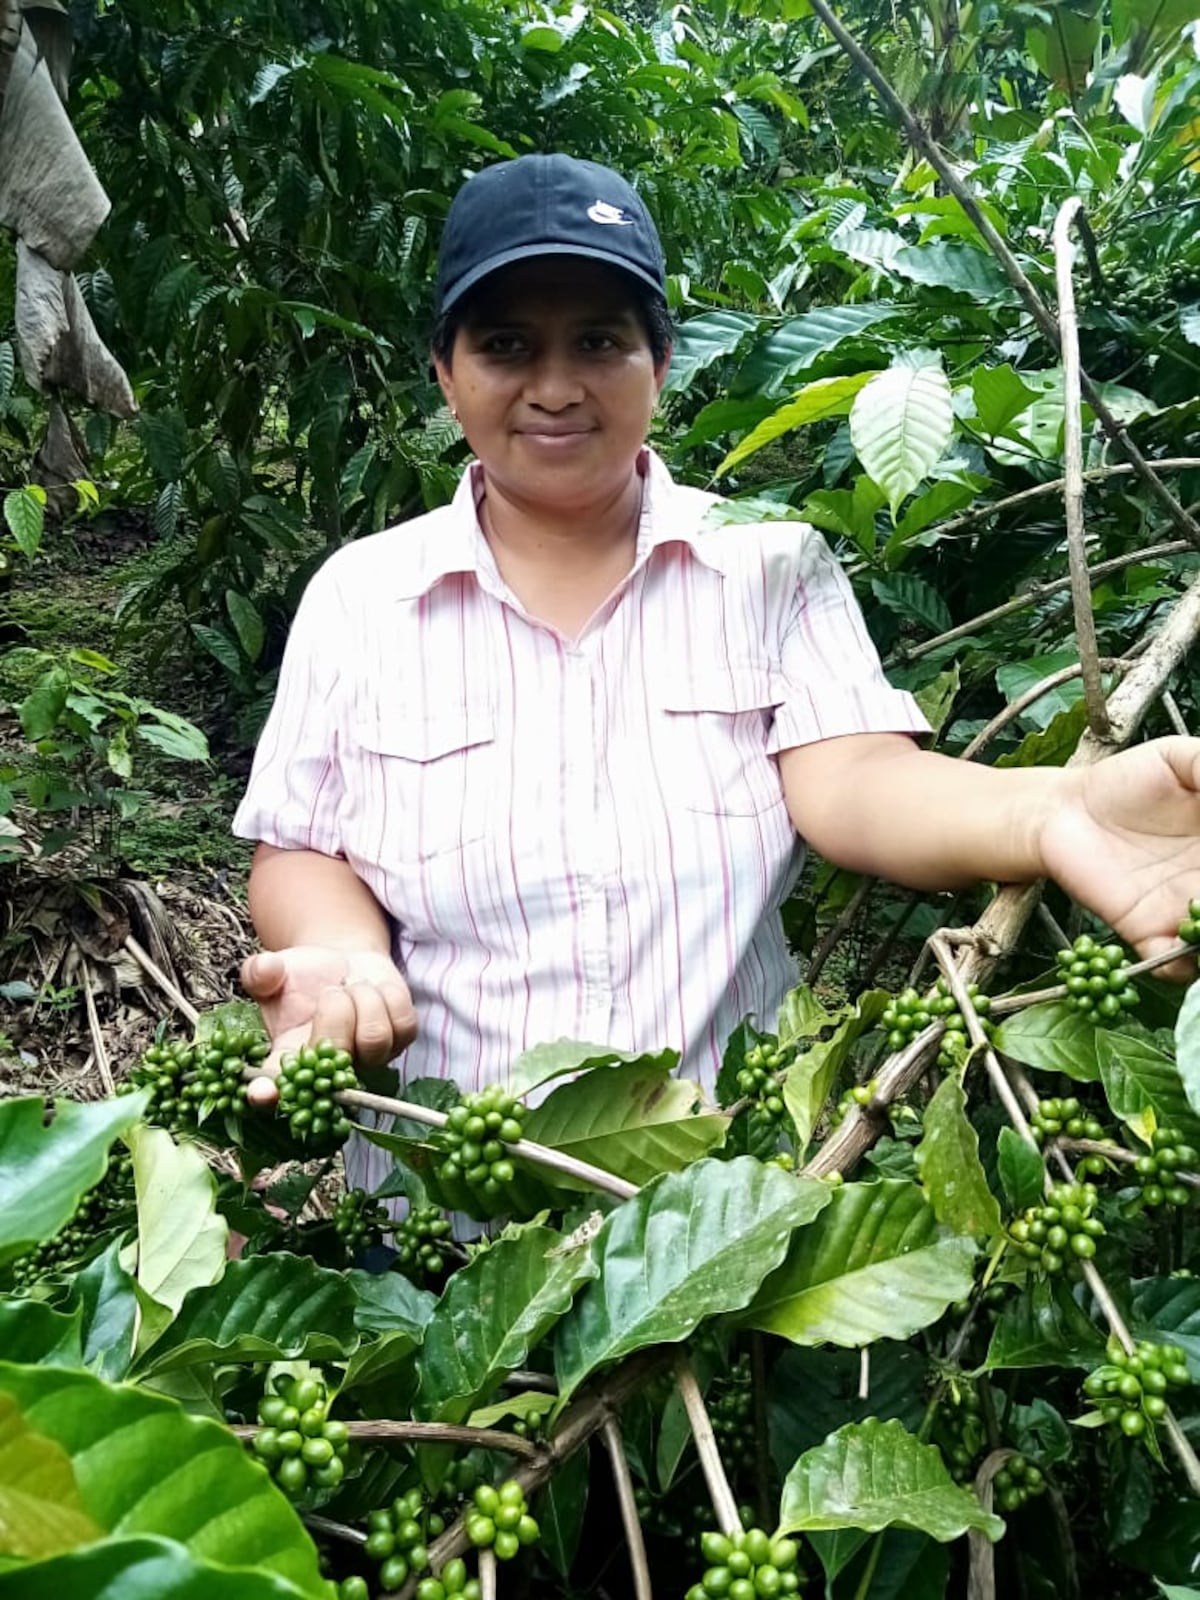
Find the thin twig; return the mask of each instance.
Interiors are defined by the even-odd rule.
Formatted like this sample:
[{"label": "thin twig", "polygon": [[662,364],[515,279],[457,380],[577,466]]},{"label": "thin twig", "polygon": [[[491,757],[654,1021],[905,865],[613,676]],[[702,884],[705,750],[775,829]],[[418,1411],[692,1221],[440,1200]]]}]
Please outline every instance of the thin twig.
[{"label": "thin twig", "polygon": [[[1133,1164],[1148,1152],[1138,1152],[1108,1141],[1058,1136],[1053,1141],[1053,1146],[1069,1154],[1098,1155],[1118,1163]],[[1200,1173],[1178,1170],[1171,1173],[1171,1181],[1181,1183],[1189,1187],[1200,1188]]]},{"label": "thin twig", "polygon": [[615,1416],[609,1416],[604,1423],[601,1432],[610,1463],[627,1543],[636,1600],[654,1600],[647,1554],[636,1504],[633,1484],[619,1424]]},{"label": "thin twig", "polygon": [[[972,634],[981,628],[1027,608],[1070,587],[1072,578],[1068,575],[1051,581],[1032,583],[1019,595],[919,644],[898,647],[885,661],[888,666],[910,662],[929,654],[949,643]],[[1176,540],[1132,551],[1088,567],[1089,584],[1131,566],[1167,556],[1187,553],[1193,548],[1186,540]],[[1026,491],[1011,499],[1021,499],[1031,494],[1064,487],[1066,479],[1058,479],[1048,485],[1039,485],[1035,491]],[[1188,458],[1188,465],[1200,467],[1200,458]],[[1129,472],[1131,468],[1122,466],[1107,470]],[[1085,480],[1095,477],[1096,473],[1084,473]],[[997,507],[1010,502],[996,502]]]},{"label": "thin twig", "polygon": [[1053,226],[1053,237],[1063,375],[1064,426],[1064,500],[1070,582],[1077,643],[1089,726],[1096,737],[1105,738],[1109,731],[1087,567],[1084,503],[1081,368],[1072,268],[1074,252],[1069,236],[1071,224],[1082,205],[1082,197],[1073,195],[1060,207]]},{"label": "thin twig", "polygon": [[124,947],[137,963],[162,990],[194,1028],[201,1014],[187,999],[173,982],[153,960],[132,934],[124,939]]},{"label": "thin twig", "polygon": [[674,1370],[678,1391],[683,1402],[719,1529],[729,1538],[743,1531],[736,1499],[727,1477],[701,1391],[684,1350],[676,1354]]},{"label": "thin twig", "polygon": [[817,980],[831,953],[851,926],[868,898],[877,879],[868,875],[862,879],[851,898],[822,938],[805,971],[805,983],[811,987]]},{"label": "thin twig", "polygon": [[93,1057],[107,1096],[111,1098],[115,1093],[115,1085],[110,1062],[100,1024],[93,990],[91,969],[87,961],[81,955],[80,964],[86,1013],[93,1049]]},{"label": "thin twig", "polygon": [[[1080,676],[1083,671],[1082,663],[1078,662],[1051,673],[1017,697],[987,723],[983,729],[972,739],[960,754],[960,759],[971,760],[985,748],[1003,728],[1014,720],[1031,705],[1059,686]],[[1099,664],[1109,671],[1129,670],[1129,664],[1121,658],[1103,658]]]},{"label": "thin twig", "polygon": [[[527,1140],[519,1140],[507,1146],[511,1154],[585,1183],[591,1188],[623,1200],[632,1198],[639,1192],[637,1186],[601,1169],[558,1151]],[[440,1128],[446,1124],[448,1116],[431,1108],[359,1090],[344,1090],[333,1097],[344,1105],[360,1107],[418,1122],[431,1127]]]},{"label": "thin twig", "polygon": [[1185,737],[1189,736],[1189,730],[1172,693],[1168,690],[1164,690],[1161,698],[1164,709],[1175,732],[1180,735]]},{"label": "thin twig", "polygon": [[495,1554],[490,1548],[484,1548],[479,1551],[478,1566],[481,1600],[497,1600],[497,1566]]},{"label": "thin twig", "polygon": [[361,1546],[365,1544],[368,1536],[364,1530],[334,1520],[314,1512],[304,1512],[300,1514],[305,1525],[314,1531],[350,1544]]},{"label": "thin twig", "polygon": [[[811,9],[866,78],[899,123],[910,144],[928,160],[949,193],[957,200],[999,262],[1041,332],[1056,348],[1060,340],[1056,321],[1018,261],[948,157],[907,106],[870,55],[856,41],[825,0],[810,0]],[[1174,527],[1194,546],[1200,549],[1200,526],[1174,497],[1131,440],[1126,429],[1109,408],[1097,386],[1085,373],[1081,373],[1081,389],[1102,427],[1150,491]]]},{"label": "thin twig", "polygon": [[[350,1439],[380,1442],[400,1442],[412,1444],[446,1443],[495,1449],[529,1460],[538,1460],[546,1454],[545,1446],[503,1430],[429,1422],[372,1419],[364,1421],[348,1421],[346,1425]],[[238,1438],[249,1442],[261,1430],[254,1424],[231,1424],[230,1431]]]}]

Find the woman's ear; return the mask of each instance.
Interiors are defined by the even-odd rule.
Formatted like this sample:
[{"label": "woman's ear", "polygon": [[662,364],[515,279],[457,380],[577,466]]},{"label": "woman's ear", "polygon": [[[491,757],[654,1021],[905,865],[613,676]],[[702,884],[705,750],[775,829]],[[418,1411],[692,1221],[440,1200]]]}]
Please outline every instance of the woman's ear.
[{"label": "woman's ear", "polygon": [[435,355],[432,360],[437,381],[452,415],[457,419],[457,412],[455,396],[455,387],[450,366],[441,358]]},{"label": "woman's ear", "polygon": [[673,353],[673,346],[668,345],[662,360],[655,367],[655,375],[656,391],[660,393],[668,375]]}]

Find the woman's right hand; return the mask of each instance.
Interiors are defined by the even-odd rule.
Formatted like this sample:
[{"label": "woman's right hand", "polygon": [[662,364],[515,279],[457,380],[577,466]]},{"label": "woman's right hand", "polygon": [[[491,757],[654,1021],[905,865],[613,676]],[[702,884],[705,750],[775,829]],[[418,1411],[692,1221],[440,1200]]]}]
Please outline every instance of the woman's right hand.
[{"label": "woman's right hand", "polygon": [[408,986],[392,959],[378,951],[303,945],[254,954],[242,964],[241,983],[248,996],[258,1003],[271,1038],[272,1050],[261,1075],[247,1086],[251,1105],[272,1106],[278,1098],[275,1080],[281,1055],[314,1039],[326,1039],[351,1052],[356,1062],[367,1067],[385,1065],[417,1036],[417,1020]]}]

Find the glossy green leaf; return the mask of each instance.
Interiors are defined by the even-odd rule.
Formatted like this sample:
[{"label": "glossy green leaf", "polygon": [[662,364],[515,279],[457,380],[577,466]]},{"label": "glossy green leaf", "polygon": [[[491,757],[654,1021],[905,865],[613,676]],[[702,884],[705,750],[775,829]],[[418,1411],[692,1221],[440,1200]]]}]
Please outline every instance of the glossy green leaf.
[{"label": "glossy green leaf", "polygon": [[971,245],[947,240],[935,240],[922,245],[906,245],[891,258],[891,270],[916,283],[953,290],[983,303],[1013,298],[1015,293],[998,264],[989,252]]},{"label": "glossy green leaf", "polygon": [[940,674],[931,682],[915,692],[914,696],[921,711],[929,723],[934,734],[939,734],[950,715],[959,691],[961,678],[957,662],[952,668]]},{"label": "glossy green leaf", "polygon": [[38,1300],[0,1298],[0,1348],[6,1360],[26,1364],[43,1364],[49,1366],[80,1367],[84,1365],[83,1352],[82,1313],[78,1306],[72,1313],[61,1312]]},{"label": "glossy green leaf", "polygon": [[771,1456],[784,1476],[800,1454],[816,1446],[843,1424],[873,1416],[886,1420],[896,1417],[913,1432],[920,1427],[927,1401],[924,1389],[926,1366],[924,1353],[912,1345],[883,1341],[871,1346],[868,1372],[869,1384],[866,1398],[861,1398],[862,1358],[857,1350],[789,1346],[770,1366],[768,1382],[768,1424]]},{"label": "glossy green leaf", "polygon": [[607,1046],[566,1039],[550,1043],[537,1045],[516,1058],[510,1070],[508,1088],[513,1095],[519,1098],[554,1078],[582,1073],[596,1067],[624,1063],[646,1063],[670,1071],[679,1064],[678,1051],[666,1050],[650,1053],[623,1052]]},{"label": "glossy green leaf", "polygon": [[308,1595],[324,1599],[327,1590],[318,1573],[315,1549],[293,1509],[225,1426],[188,1414],[173,1402],[128,1385],[111,1385],[88,1373],[18,1366],[0,1361],[0,1395],[10,1396],[33,1431],[59,1445],[70,1456],[83,1510],[101,1529],[123,1535],[151,1534],[179,1540],[198,1559],[218,1562],[226,1568],[254,1567],[286,1579]]},{"label": "glossy green leaf", "polygon": [[45,519],[45,490],[23,487],[11,490],[4,496],[3,507],[4,519],[18,547],[29,561],[36,556],[42,541]]},{"label": "glossy green leaf", "polygon": [[372,1274],[359,1269],[353,1269],[345,1275],[354,1290],[356,1298],[355,1321],[360,1329],[379,1333],[406,1332],[419,1343],[437,1302],[436,1296],[419,1288],[401,1273]]},{"label": "glossy green leaf", "polygon": [[117,1239],[102,1253],[75,1274],[71,1288],[69,1305],[78,1307],[81,1315],[83,1339],[83,1365],[99,1375],[112,1380],[123,1378],[127,1374],[133,1358],[138,1306],[134,1280],[120,1264],[121,1241]]},{"label": "glossy green leaf", "polygon": [[54,1236],[67,1224],[83,1196],[104,1177],[109,1150],[118,1138],[127,1134],[141,1118],[148,1100],[146,1091],[128,1096],[83,1104],[63,1100],[55,1101],[53,1121],[46,1127],[44,1120],[45,1103],[40,1096],[0,1102],[0,1264],[19,1256]]},{"label": "glossy green leaf", "polygon": [[940,365],[917,366],[898,364],[877,375],[857,396],[850,413],[850,430],[855,449],[866,472],[887,496],[894,518],[902,502],[938,462],[953,436],[954,421],[950,385]]},{"label": "glossy green leaf", "polygon": [[311,1260],[282,1252],[248,1257],[228,1265],[218,1283],[189,1290],[173,1323],[139,1364],[142,1371],[157,1373],[216,1362],[266,1361],[302,1358],[314,1361],[338,1359],[350,1355],[360,1342],[355,1323],[356,1296],[344,1273],[318,1267]]},{"label": "glossy green leaf", "polygon": [[1064,766],[1075,752],[1087,725],[1086,707],[1082,699],[1078,703],[1054,715],[1044,729],[1036,729],[1025,736],[1015,751],[1004,752],[994,764],[1000,768],[1017,767]]},{"label": "glossy green leaf", "polygon": [[706,1317],[743,1309],[765,1277],[783,1257],[792,1234],[829,1205],[830,1189],[822,1183],[796,1178],[747,1156],[727,1162],[707,1159],[654,1182],[610,1214],[595,1241],[594,1256],[599,1276],[585,1287],[556,1333],[555,1362],[561,1396],[566,1396],[599,1367],[649,1345],[684,1340]]},{"label": "glossy green leaf", "polygon": [[1175,1029],[1176,1063],[1187,1101],[1193,1112],[1200,1116],[1200,981],[1191,983],[1179,1012]]},{"label": "glossy green leaf", "polygon": [[997,366],[984,366],[976,369],[971,380],[977,418],[983,431],[991,436],[1005,434],[1010,423],[1031,405],[1037,397],[1036,391],[1030,388],[1008,362]]},{"label": "glossy green leaf", "polygon": [[[858,1040],[876,1023],[891,999],[884,991],[873,990],[859,997],[849,1015],[842,1017],[829,1039],[812,1045],[788,1068],[783,1081],[783,1100],[796,1128],[797,1146],[801,1151],[807,1145],[822,1107]],[[781,1045],[806,1036],[785,1025],[787,1020],[781,1011],[779,1034]],[[822,1027],[836,1020],[836,1016],[826,1014]]]},{"label": "glossy green leaf", "polygon": [[1039,1203],[1043,1194],[1045,1170],[1042,1155],[1013,1128],[1004,1126],[998,1135],[997,1160],[999,1177],[1011,1211],[1021,1211]]},{"label": "glossy green leaf", "polygon": [[1200,1125],[1190,1107],[1182,1078],[1173,1058],[1148,1039],[1117,1029],[1100,1029],[1097,1038],[1097,1053],[1101,1078],[1111,1111],[1147,1141],[1153,1125],[1177,1125],[1194,1145],[1200,1140]]},{"label": "glossy green leaf", "polygon": [[801,1344],[830,1343],[854,1347],[882,1338],[905,1338],[939,1318],[950,1303],[966,1296],[972,1284],[975,1247],[969,1240],[944,1234],[918,1185],[886,1179],[878,1183],[846,1185],[833,1191],[830,1207],[794,1240],[785,1262],[765,1282],[741,1321]]},{"label": "glossy green leaf", "polygon": [[1052,1278],[1036,1277],[1013,1299],[1004,1306],[992,1334],[986,1364],[989,1370],[1044,1366],[1089,1367],[1102,1357],[1104,1336],[1073,1297],[1067,1284]]},{"label": "glossy green leaf", "polygon": [[1138,1337],[1151,1337],[1157,1333],[1185,1350],[1194,1375],[1200,1376],[1200,1281],[1192,1278],[1159,1277],[1141,1280],[1133,1285],[1133,1321]]},{"label": "glossy green leaf", "polygon": [[676,330],[670,367],[665,387],[670,392],[681,393],[688,389],[698,374],[719,360],[733,354],[759,324],[757,317],[744,312],[714,311],[684,320]]},{"label": "glossy green leaf", "polygon": [[995,1541],[1005,1533],[1003,1520],[985,1511],[973,1492],[954,1484],[937,1447],[919,1442],[899,1421],[871,1419],[845,1426],[819,1446],[803,1455],[789,1471],[783,1487],[780,1515],[780,1533],[850,1528],[875,1532],[894,1525],[918,1530],[943,1543],[952,1540],[973,1528]]},{"label": "glossy green leaf", "polygon": [[570,1572],[579,1543],[587,1503],[589,1482],[589,1454],[586,1448],[575,1453],[554,1473],[538,1495],[533,1507],[541,1532],[539,1547],[556,1571],[565,1579]]},{"label": "glossy green leaf", "polygon": [[772,397],[782,396],[790,383],[806,371],[819,357],[830,353],[845,341],[880,323],[906,313],[903,307],[876,304],[829,306],[812,310],[783,324],[752,350],[737,373],[736,386],[738,393],[751,391]]},{"label": "glossy green leaf", "polygon": [[914,1153],[921,1182],[939,1222],[957,1233],[980,1239],[995,1239],[1003,1233],[1003,1223],[999,1205],[989,1186],[979,1155],[979,1137],[967,1114],[967,1098],[959,1075],[951,1072],[941,1083],[924,1112],[922,1138]]},{"label": "glossy green leaf", "polygon": [[42,1436],[31,1427],[14,1399],[0,1390],[0,1555],[38,1560],[100,1539],[103,1530],[86,1514],[68,1453],[59,1443]]},{"label": "glossy green leaf", "polygon": [[805,386],[773,414],[757,424],[725,457],[717,468],[714,476],[720,477],[769,444],[797,428],[832,417],[848,414],[853,398],[877,373],[866,371],[857,374],[819,379]]},{"label": "glossy green leaf", "polygon": [[555,1230],[540,1227],[524,1230],[513,1238],[499,1240],[453,1275],[425,1330],[417,1407],[421,1417],[452,1422],[462,1422],[508,1373],[518,1367],[569,1308],[580,1285],[597,1274],[587,1241],[571,1246]]},{"label": "glossy green leaf", "polygon": [[265,1571],[231,1570],[220,1564],[209,1565],[195,1558],[181,1543],[154,1537],[123,1538],[0,1574],[0,1600],[44,1600],[51,1594],[74,1600],[302,1600],[305,1596],[332,1600],[332,1585],[316,1588],[298,1585]]},{"label": "glossy green leaf", "polygon": [[1064,1001],[1049,1001],[1027,1007],[1004,1019],[996,1030],[993,1042],[999,1051],[1024,1065],[1043,1071],[1061,1073],[1079,1082],[1096,1082],[1100,1075],[1097,1047],[1098,1027],[1088,1016],[1073,1009]]},{"label": "glossy green leaf", "polygon": [[[720,1113],[698,1109],[699,1092],[695,1083],[674,1077],[666,1065],[644,1060],[611,1066],[596,1066],[584,1075],[558,1087],[524,1119],[524,1137],[641,1185],[663,1172],[679,1170],[723,1143],[729,1119]],[[555,1172],[555,1183],[571,1188],[573,1181]]]},{"label": "glossy green leaf", "polygon": [[137,1282],[143,1298],[143,1319],[137,1342],[142,1351],[164,1330],[190,1290],[217,1282],[225,1269],[228,1226],[216,1210],[216,1186],[212,1173],[200,1152],[188,1142],[177,1144],[165,1130],[142,1125],[130,1135],[138,1213]]},{"label": "glossy green leaf", "polygon": [[906,620],[914,622],[932,634],[948,631],[953,621],[945,600],[933,585],[912,573],[898,572],[872,580],[871,589],[877,600],[890,611]]}]

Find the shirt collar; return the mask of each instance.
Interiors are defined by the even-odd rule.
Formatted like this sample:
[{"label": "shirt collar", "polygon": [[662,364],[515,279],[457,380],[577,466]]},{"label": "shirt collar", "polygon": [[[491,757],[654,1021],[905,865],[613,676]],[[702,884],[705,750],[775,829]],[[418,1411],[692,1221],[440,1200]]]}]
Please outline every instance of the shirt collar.
[{"label": "shirt collar", "polygon": [[[431,529],[420,565],[394,587],[395,598],[412,599],[428,593],[437,583],[456,573],[474,574],[482,587],[492,593],[503,592],[504,585],[480,523],[479,510],[486,489],[481,463],[470,461],[449,504],[437,514],[439,525]],[[677,543],[687,546],[701,563],[723,576],[725,571],[713,542],[705,539],[701,526],[707,511],[718,497],[676,484],[658,454],[644,446],[637,461],[644,485],[634,564],[641,567],[659,547]]]}]

